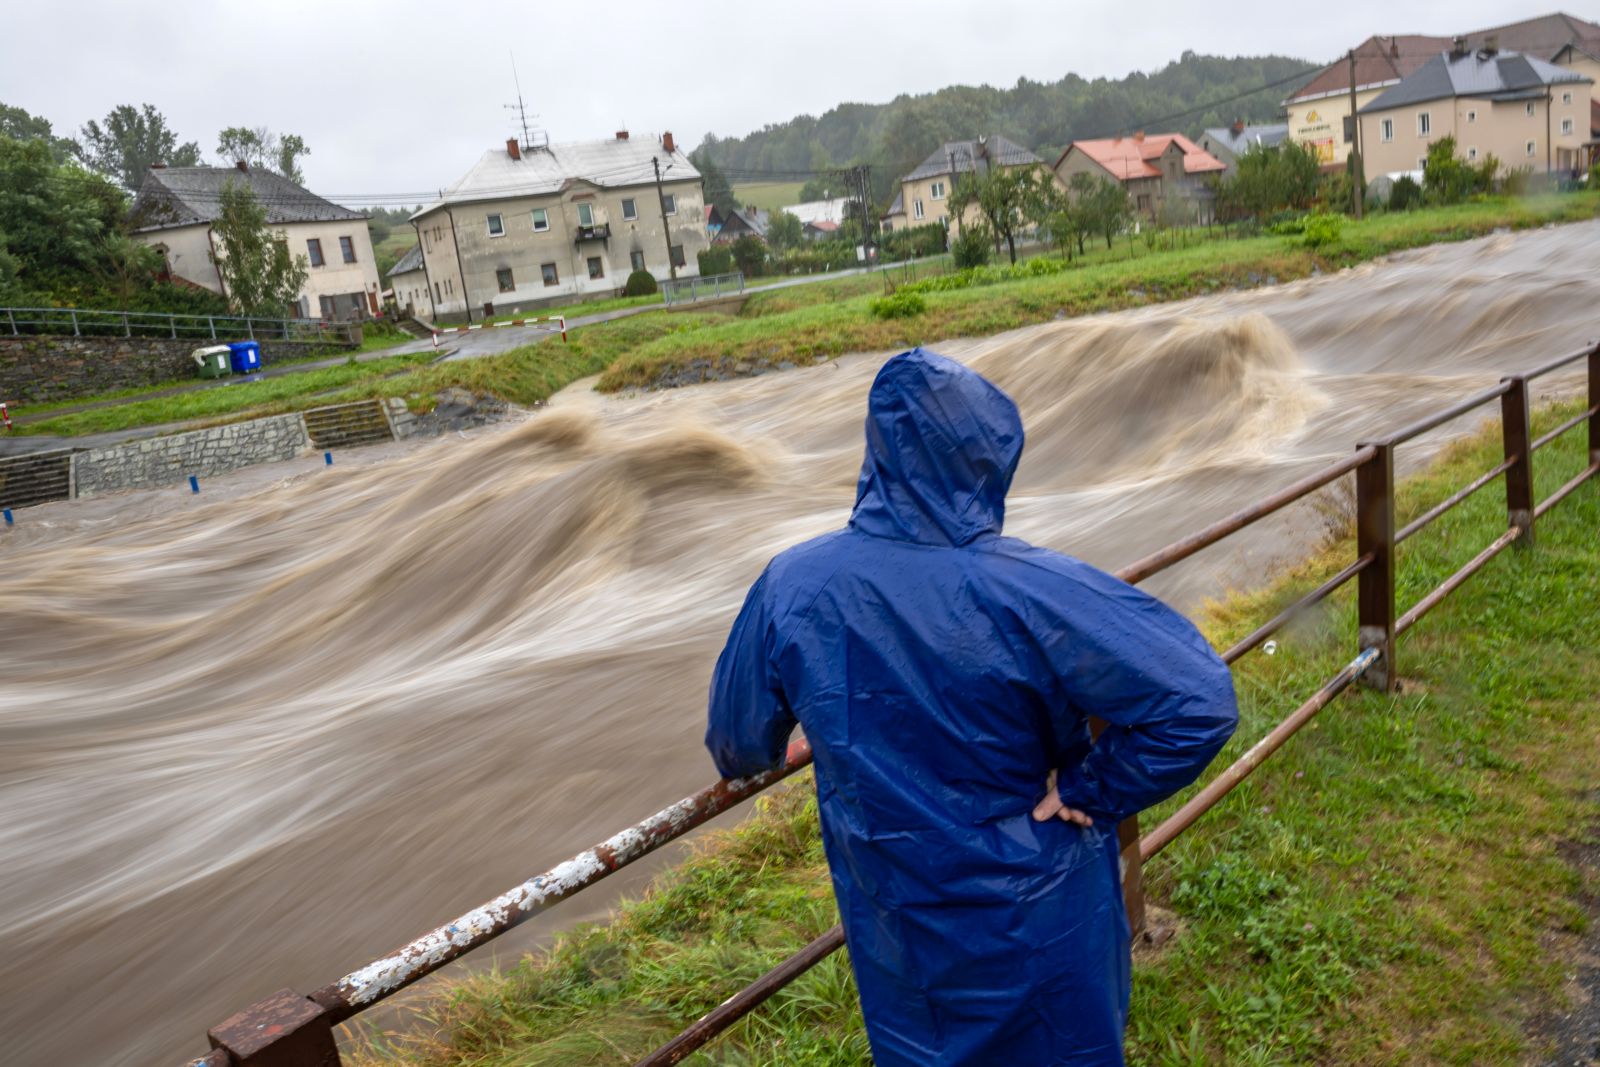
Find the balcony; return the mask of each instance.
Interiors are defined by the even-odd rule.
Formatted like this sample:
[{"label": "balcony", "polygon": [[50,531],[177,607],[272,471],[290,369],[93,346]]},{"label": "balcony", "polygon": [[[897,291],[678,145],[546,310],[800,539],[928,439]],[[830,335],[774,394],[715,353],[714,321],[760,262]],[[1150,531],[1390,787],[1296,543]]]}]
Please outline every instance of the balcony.
[{"label": "balcony", "polygon": [[580,244],[586,241],[608,241],[610,236],[610,228],[608,223],[586,226],[580,225],[575,228],[575,244]]}]

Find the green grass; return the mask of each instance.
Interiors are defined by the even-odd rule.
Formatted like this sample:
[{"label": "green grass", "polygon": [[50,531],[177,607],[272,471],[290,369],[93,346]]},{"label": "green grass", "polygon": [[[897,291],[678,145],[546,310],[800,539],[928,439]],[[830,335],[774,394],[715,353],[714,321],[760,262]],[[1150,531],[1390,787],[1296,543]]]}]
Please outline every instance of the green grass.
[{"label": "green grass", "polygon": [[662,295],[658,292],[650,295],[629,297],[625,296],[611,297],[556,307],[532,309],[521,312],[496,315],[484,321],[488,323],[496,323],[524,319],[564,316],[569,319],[621,309],[662,303]]},{"label": "green grass", "polygon": [[761,209],[769,211],[799,203],[804,182],[760,182],[734,185],[734,195],[741,207],[753,205]]},{"label": "green grass", "polygon": [[725,370],[740,362],[771,365],[827,358],[848,352],[890,349],[947,338],[988,335],[1032,323],[1197,296],[1225,289],[1295,279],[1360,263],[1385,254],[1432,243],[1478,237],[1502,227],[1515,229],[1596,217],[1600,212],[1600,194],[1590,192],[1521,200],[1493,199],[1466,205],[1376,216],[1345,226],[1340,244],[1312,251],[1295,238],[1272,235],[1238,240],[1209,240],[1183,248],[1140,255],[1141,241],[1125,256],[1114,248],[1082,265],[1051,276],[930,294],[925,314],[887,321],[872,316],[868,294],[801,305],[776,313],[742,318],[690,335],[673,335],[630,352],[601,377],[601,390],[646,387],[701,362]]},{"label": "green grass", "polygon": [[[1584,929],[1575,874],[1556,847],[1591,833],[1599,816],[1592,761],[1600,736],[1600,665],[1590,651],[1600,586],[1600,487],[1592,482],[1540,521],[1536,549],[1504,553],[1402,639],[1397,656],[1405,689],[1396,695],[1351,690],[1146,868],[1150,899],[1181,926],[1171,943],[1137,956],[1128,1049],[1131,1064],[1517,1064],[1538,1045],[1524,1035],[1530,1012],[1554,1004],[1567,964],[1545,946]],[[445,1067],[627,1063],[643,1054],[836,922],[807,779],[768,795],[741,827],[702,839],[695,856],[660,878],[643,899],[624,903],[608,924],[582,924],[541,954],[504,968],[451,979],[394,1032],[369,1032],[355,1063]],[[870,1062],[846,959],[840,953],[797,981],[689,1063],[863,1065]],[[1236,667],[1242,727],[1213,768],[1220,771],[1354,654],[1352,597],[1341,593],[1280,637],[1277,655],[1251,654]],[[1491,487],[1402,547],[1399,603],[1409,605],[1505,528],[1504,499]],[[1342,536],[1258,592],[1233,597],[1207,611],[1201,623],[1219,647],[1242,635],[1351,558],[1351,541]],[[1412,516],[1500,459],[1498,428],[1488,428],[1402,487],[1401,515]],[[1578,471],[1586,460],[1578,433],[1536,455],[1541,496]],[[1566,405],[1539,413],[1540,431],[1576,410]],[[1145,815],[1148,828],[1183,798]]]}]

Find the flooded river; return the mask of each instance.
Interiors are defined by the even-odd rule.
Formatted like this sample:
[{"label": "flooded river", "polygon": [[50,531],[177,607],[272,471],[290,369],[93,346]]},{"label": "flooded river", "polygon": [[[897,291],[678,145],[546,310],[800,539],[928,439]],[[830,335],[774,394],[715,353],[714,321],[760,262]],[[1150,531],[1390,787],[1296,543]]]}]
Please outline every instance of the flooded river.
[{"label": "flooded river", "polygon": [[[0,1060],[13,1065],[162,1064],[204,1050],[204,1028],[276,988],[312,989],[709,781],[714,775],[700,744],[706,679],[744,589],[774,552],[844,522],[853,497],[867,387],[884,353],[749,380],[609,399],[576,387],[526,422],[326,470],[243,472],[250,489],[191,499],[181,490],[33,509],[0,546]],[[1122,564],[1344,453],[1357,442],[1600,333],[1599,226],[1587,224],[1419,251],[1336,276],[932,346],[979,369],[1016,397],[1029,437],[1006,531],[1109,567]],[[1184,603],[1252,579],[1294,550],[1315,519],[1299,511],[1205,554],[1152,587]],[[601,913],[614,888],[557,908],[553,923]]]}]

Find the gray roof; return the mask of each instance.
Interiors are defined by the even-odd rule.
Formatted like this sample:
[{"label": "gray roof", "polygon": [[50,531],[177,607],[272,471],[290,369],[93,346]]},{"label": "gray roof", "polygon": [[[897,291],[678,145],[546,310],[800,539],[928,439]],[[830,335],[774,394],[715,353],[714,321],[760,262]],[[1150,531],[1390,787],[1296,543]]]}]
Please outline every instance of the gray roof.
[{"label": "gray roof", "polygon": [[1517,100],[1539,95],[1536,91],[1547,84],[1588,82],[1584,76],[1531,56],[1502,51],[1497,53],[1469,52],[1463,55],[1442,52],[1361,109],[1361,113],[1379,111],[1446,98],[1469,97],[1497,100]]},{"label": "gray roof", "polygon": [[888,209],[885,213],[885,216],[890,216],[898,214],[904,214],[903,195],[903,187],[897,186],[893,199]]},{"label": "gray roof", "polygon": [[387,273],[390,278],[413,271],[418,271],[423,269],[422,251],[419,245],[412,245]]},{"label": "gray roof", "polygon": [[764,237],[766,233],[770,219],[770,213],[764,210],[756,208],[737,208],[725,215],[723,228],[725,232],[734,220],[738,220],[743,226],[755,234]]},{"label": "gray roof", "polygon": [[1246,125],[1236,134],[1234,127],[1206,128],[1203,135],[1237,156],[1255,146],[1268,147],[1276,146],[1288,137],[1288,127],[1286,123],[1278,124]]},{"label": "gray roof", "polygon": [[1005,166],[1023,165],[1044,162],[1033,153],[1001,135],[991,135],[981,144],[976,140],[967,140],[944,143],[912,171],[903,177],[902,181],[911,181],[952,173],[952,159],[956,174],[974,171],[977,160],[984,158],[986,148],[988,161]]},{"label": "gray roof", "polygon": [[440,198],[411,217],[416,218],[450,204],[489,201],[554,194],[579,181],[603,188],[653,185],[656,177],[652,160],[659,160],[664,183],[700,180],[700,174],[681,149],[669,153],[651,137],[555,144],[520,149],[520,159],[513,159],[504,147],[488,150],[462,178],[445,190]]},{"label": "gray roof", "polygon": [[229,182],[248,186],[266,212],[268,224],[320,221],[365,220],[365,215],[323,199],[283,176],[257,167],[243,172],[236,167],[188,167],[184,168],[151,168],[146,174],[130,212],[137,230],[148,231],[212,222],[220,216],[222,191]]}]

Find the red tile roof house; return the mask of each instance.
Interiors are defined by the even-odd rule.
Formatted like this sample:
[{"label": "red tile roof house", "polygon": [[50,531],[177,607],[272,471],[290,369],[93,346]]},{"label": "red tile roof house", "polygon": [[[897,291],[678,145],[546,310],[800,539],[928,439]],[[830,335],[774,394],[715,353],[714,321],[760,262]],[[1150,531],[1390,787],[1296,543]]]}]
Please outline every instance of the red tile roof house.
[{"label": "red tile roof house", "polygon": [[1213,195],[1208,178],[1222,175],[1226,165],[1181,134],[1147,135],[1141,132],[1131,137],[1072,141],[1053,167],[1061,182],[1070,186],[1072,175],[1085,172],[1118,181],[1126,187],[1137,216],[1155,221],[1168,198],[1182,198],[1196,204],[1195,222],[1209,222]]}]

